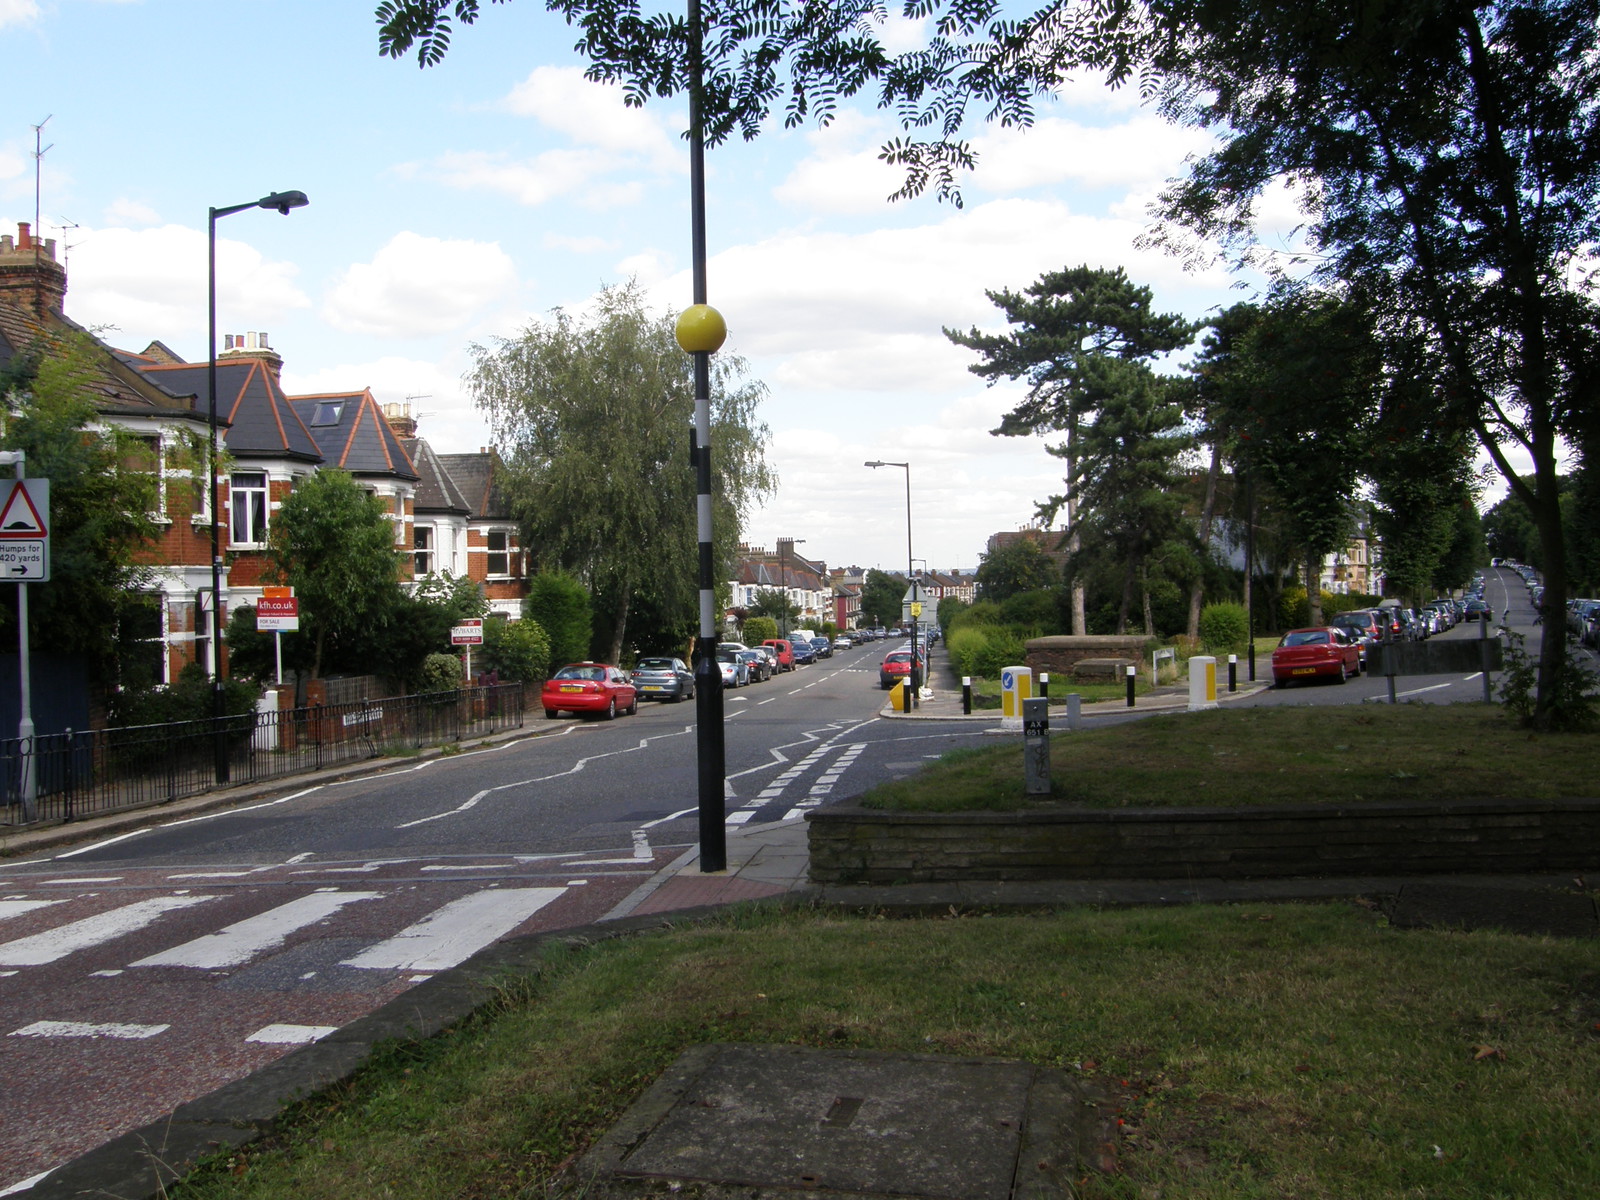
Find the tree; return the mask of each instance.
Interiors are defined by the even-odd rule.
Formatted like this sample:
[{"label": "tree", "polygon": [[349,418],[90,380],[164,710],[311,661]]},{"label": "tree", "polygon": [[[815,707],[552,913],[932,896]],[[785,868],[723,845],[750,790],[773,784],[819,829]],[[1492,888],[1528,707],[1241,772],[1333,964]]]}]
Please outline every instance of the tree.
[{"label": "tree", "polygon": [[484,627],[484,643],[479,661],[482,671],[497,672],[503,680],[539,684],[547,677],[550,652],[549,640],[537,621],[526,618],[516,621],[502,619],[486,620]]},{"label": "tree", "polygon": [[[130,604],[149,583],[149,571],[139,565],[140,553],[157,539],[158,484],[137,440],[115,429],[96,430],[97,358],[105,353],[85,334],[69,334],[41,341],[15,357],[0,378],[0,447],[25,451],[27,475],[50,479],[51,581],[28,586],[32,644],[73,647],[84,657],[94,680],[107,685],[117,678],[118,630]],[[15,589],[6,587],[0,605],[0,625],[11,645],[16,645]]]},{"label": "tree", "polygon": [[894,626],[900,623],[908,584],[905,577],[889,573],[874,568],[868,570],[863,586],[860,606],[861,622],[871,626]]},{"label": "tree", "polygon": [[1059,586],[1061,582],[1060,570],[1045,554],[1036,541],[1030,538],[1016,538],[982,554],[976,574],[979,599],[998,602],[1018,594],[1044,588]]},{"label": "tree", "polygon": [[801,612],[800,606],[793,603],[785,590],[775,588],[758,590],[749,609],[751,615],[771,617],[779,622],[779,628],[790,628],[798,619]]},{"label": "tree", "polygon": [[529,581],[529,591],[522,604],[523,618],[536,621],[545,632],[549,643],[549,658],[544,665],[546,676],[564,664],[589,658],[591,634],[591,616],[589,596],[582,584],[569,574],[547,570],[536,573]]},{"label": "tree", "polygon": [[1303,553],[1305,587],[1312,598],[1311,622],[1321,624],[1320,567],[1327,556],[1342,548],[1351,535],[1357,480],[1368,461],[1370,417],[1377,398],[1383,359],[1368,310],[1331,293],[1286,287],[1278,289],[1266,304],[1232,315],[1232,336],[1210,354],[1206,367],[1209,404],[1236,437],[1234,456],[1248,477],[1269,485],[1290,537]]},{"label": "tree", "polygon": [[[1046,274],[1020,294],[1006,290],[985,292],[1015,329],[1002,335],[944,330],[949,340],[977,351],[982,359],[968,369],[993,383],[1001,379],[1026,379],[1029,392],[992,433],[1003,436],[1064,433],[1065,440],[1046,449],[1067,462],[1066,490],[1039,503],[1039,514],[1048,524],[1065,507],[1072,558],[1112,556],[1125,566],[1118,630],[1124,631],[1134,590],[1159,546],[1179,538],[1184,515],[1176,490],[1178,459],[1190,446],[1182,427],[1183,382],[1154,374],[1154,360],[1186,345],[1198,327],[1179,315],[1155,313],[1150,289],[1134,285],[1121,269],[1107,270],[1085,266]],[[1075,599],[1074,631],[1083,632],[1082,601]]]},{"label": "tree", "polygon": [[[1171,120],[1216,132],[1220,144],[1165,193],[1159,206],[1168,223],[1156,240],[1188,253],[1200,248],[1193,239],[1218,239],[1236,262],[1259,260],[1255,215],[1262,194],[1287,182],[1300,194],[1316,275],[1359,290],[1386,333],[1426,342],[1441,418],[1469,426],[1511,490],[1526,504],[1540,534],[1549,606],[1564,607],[1569,588],[1557,471],[1557,440],[1592,423],[1600,381],[1600,309],[1582,283],[1600,241],[1600,57],[1594,53],[1600,1],[1331,0],[1312,6],[1288,0],[1149,0],[1101,7],[1094,29],[1065,36],[1033,24],[1030,45],[1014,51],[1013,86],[1030,87],[1074,65],[1101,63],[1115,79],[1142,78]],[[1548,725],[1567,657],[1560,638],[1542,640],[1533,724]],[[1532,458],[1531,476],[1517,474],[1514,449]]]},{"label": "tree", "polygon": [[310,676],[319,677],[329,650],[362,644],[389,628],[403,596],[398,580],[400,560],[386,506],[380,499],[362,490],[347,472],[327,467],[301,480],[280,507],[270,528],[268,554],[276,581],[294,588],[300,602],[302,631],[311,641]]},{"label": "tree", "polygon": [[[645,594],[659,614],[694,614],[698,594],[696,484],[685,437],[693,416],[692,361],[676,344],[672,319],[647,312],[640,287],[632,283],[600,291],[590,312],[582,318],[558,308],[547,322],[530,324],[518,337],[472,348],[474,367],[466,380],[477,404],[485,411],[506,463],[505,493],[541,566],[572,572],[606,602],[610,639],[607,661],[620,662],[635,596]],[[718,578],[730,578],[742,519],[748,507],[771,490],[773,479],[763,456],[768,432],[754,417],[765,386],[741,379],[745,364],[734,356],[718,355],[712,370],[713,521]]]}]

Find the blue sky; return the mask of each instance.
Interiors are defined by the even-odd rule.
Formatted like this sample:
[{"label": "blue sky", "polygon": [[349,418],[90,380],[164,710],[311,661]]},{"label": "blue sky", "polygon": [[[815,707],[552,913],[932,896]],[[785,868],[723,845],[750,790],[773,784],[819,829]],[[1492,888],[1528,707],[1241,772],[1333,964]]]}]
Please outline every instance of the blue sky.
[{"label": "blue sky", "polygon": [[[444,452],[477,449],[489,436],[461,386],[470,344],[512,335],[556,306],[581,307],[599,287],[637,277],[664,313],[690,303],[687,168],[676,101],[627,111],[615,90],[583,82],[573,34],[534,0],[487,6],[438,68],[379,58],[370,0],[0,0],[0,229],[34,219],[35,125],[42,121],[41,233],[66,247],[69,315],[134,351],[158,338],[191,362],[205,359],[205,211],[291,188],[306,191],[312,204],[288,217],[253,209],[219,223],[219,330],[266,331],[285,361],[284,384],[295,393],[370,386],[381,402],[415,398],[423,436]],[[868,458],[911,461],[914,554],[936,568],[975,568],[988,534],[1029,522],[1035,501],[1059,488],[1059,466],[1039,440],[989,436],[1017,392],[984,386],[940,328],[997,325],[984,288],[1023,287],[1043,272],[1073,265],[1122,266],[1167,309],[1197,316],[1245,297],[1220,270],[1187,275],[1176,260],[1134,246],[1154,194],[1204,142],[1090,80],[1069,84],[1029,132],[977,130],[980,169],[965,182],[965,210],[929,198],[889,204],[899,178],[875,159],[893,125],[868,105],[845,110],[831,129],[780,130],[711,152],[708,163],[710,299],[729,320],[730,346],[771,389],[763,411],[780,489],[746,524],[751,543],[803,538],[806,553],[835,565],[905,566],[904,475],[862,467]],[[1266,221],[1288,230],[1293,212],[1268,206]]]}]

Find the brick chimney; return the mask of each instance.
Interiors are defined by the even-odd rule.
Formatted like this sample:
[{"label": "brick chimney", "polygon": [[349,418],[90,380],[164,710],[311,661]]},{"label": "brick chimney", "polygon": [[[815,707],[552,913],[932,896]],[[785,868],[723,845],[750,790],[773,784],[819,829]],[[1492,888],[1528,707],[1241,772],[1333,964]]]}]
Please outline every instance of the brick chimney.
[{"label": "brick chimney", "polygon": [[25,304],[39,317],[47,312],[61,315],[67,283],[65,269],[55,261],[56,243],[54,239],[39,240],[32,235],[30,223],[19,223],[15,240],[10,234],[0,235],[0,293],[19,306]]},{"label": "brick chimney", "polygon": [[266,332],[250,332],[246,334],[224,334],[224,346],[218,355],[218,362],[249,358],[262,361],[275,382],[281,382],[282,357],[270,347]]},{"label": "brick chimney", "polygon": [[398,438],[409,440],[417,436],[418,423],[413,415],[409,399],[402,402],[385,402],[382,407],[387,424]]}]

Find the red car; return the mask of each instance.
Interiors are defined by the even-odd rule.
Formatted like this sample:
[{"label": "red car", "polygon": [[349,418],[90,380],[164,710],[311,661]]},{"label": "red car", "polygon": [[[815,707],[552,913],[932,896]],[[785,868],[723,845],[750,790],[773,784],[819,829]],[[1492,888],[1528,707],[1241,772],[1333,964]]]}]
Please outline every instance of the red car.
[{"label": "red car", "polygon": [[[910,650],[900,650],[889,653],[880,665],[880,687],[885,690],[892,688],[910,675],[912,654]],[[919,656],[918,671],[925,681],[927,673],[927,662],[925,656]]]},{"label": "red car", "polygon": [[565,712],[602,714],[612,720],[619,713],[636,714],[638,707],[637,691],[628,673],[614,666],[583,661],[562,667],[542,685],[541,702],[547,717],[553,719]]},{"label": "red car", "polygon": [[782,671],[794,671],[796,664],[792,644],[788,639],[777,638],[764,640],[761,645],[772,648],[777,658],[777,670]]},{"label": "red car", "polygon": [[1351,676],[1360,674],[1360,649],[1343,628],[1328,626],[1289,630],[1272,653],[1272,667],[1275,687],[1284,688],[1292,679],[1323,677],[1335,678],[1342,684]]}]

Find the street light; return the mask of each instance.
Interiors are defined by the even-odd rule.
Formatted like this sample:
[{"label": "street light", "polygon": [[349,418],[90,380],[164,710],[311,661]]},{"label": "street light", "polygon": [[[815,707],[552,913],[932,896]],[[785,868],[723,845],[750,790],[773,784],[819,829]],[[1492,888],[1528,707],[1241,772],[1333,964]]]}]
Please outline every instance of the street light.
[{"label": "street light", "polygon": [[784,550],[785,546],[792,547],[799,544],[804,544],[807,539],[779,539],[780,574],[779,587],[783,600],[783,606],[781,613],[783,627],[780,636],[787,639],[789,635],[789,619],[788,615],[789,603],[789,596],[787,582],[786,557]]},{"label": "street light", "polygon": [[918,603],[917,583],[912,555],[911,497],[909,463],[875,460],[863,463],[867,468],[898,467],[904,470],[906,475],[907,551],[908,563],[908,579],[911,590],[911,630],[912,652],[910,666],[911,702],[913,707],[919,706],[919,694],[921,685],[920,660],[920,650],[917,615]]},{"label": "street light", "polygon": [[218,450],[216,272],[216,223],[219,218],[254,208],[276,210],[285,216],[293,209],[306,206],[310,201],[301,191],[274,192],[253,202],[208,210],[208,340],[209,489],[211,534],[211,643],[215,768],[217,783],[227,783],[229,774],[225,742],[222,735],[223,698],[221,672],[221,592],[222,563],[218,524],[220,515],[217,467]]}]

